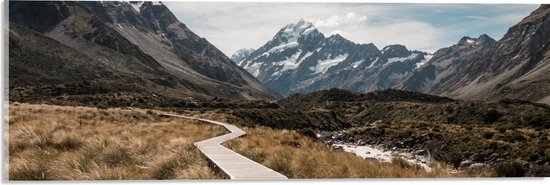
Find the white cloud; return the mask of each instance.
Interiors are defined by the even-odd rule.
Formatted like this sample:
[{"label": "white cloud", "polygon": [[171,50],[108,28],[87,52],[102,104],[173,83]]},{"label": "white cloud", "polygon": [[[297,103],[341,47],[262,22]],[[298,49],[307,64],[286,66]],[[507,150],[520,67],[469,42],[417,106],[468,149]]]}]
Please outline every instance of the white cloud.
[{"label": "white cloud", "polygon": [[331,34],[328,35],[333,35],[338,34],[342,36],[348,36],[349,33],[345,32],[341,30],[335,30],[329,33]]},{"label": "white cloud", "polygon": [[[529,14],[536,6],[501,5],[481,6],[474,7],[470,5],[408,4],[327,3],[263,3],[235,2],[231,3],[223,2],[163,2],[173,13],[194,32],[200,36],[204,37],[227,55],[231,55],[235,51],[242,48],[259,48],[274,36],[276,32],[289,23],[294,23],[303,18],[312,21],[317,28],[326,35],[339,34],[356,43],[373,43],[379,48],[391,44],[404,44],[407,48],[432,52],[439,48],[446,47],[458,41],[464,35],[478,35],[482,33],[487,33],[486,29],[499,30],[503,31],[493,33],[501,34],[518,19]],[[481,20],[481,16],[489,17],[491,21]],[[476,20],[476,22],[466,23],[466,20]],[[492,22],[504,22],[494,26]],[[447,13],[455,9],[455,14]],[[445,18],[455,18],[452,22]],[[491,22],[489,29],[486,22]],[[497,16],[500,20],[494,20]]]},{"label": "white cloud", "polygon": [[327,18],[323,20],[323,19],[320,20],[316,19],[312,19],[309,21],[313,22],[316,27],[321,28],[326,27],[330,28],[334,28],[342,26],[347,26],[351,25],[352,26],[356,26],[367,21],[367,16],[365,15],[359,16],[354,12],[349,12],[343,16],[342,16],[334,14]]},{"label": "white cloud", "polygon": [[392,44],[400,44],[405,45],[407,48],[412,49],[433,52],[442,47],[438,44],[442,41],[445,32],[444,31],[429,24],[430,23],[415,21],[399,21],[386,24],[369,25],[357,30],[356,34],[349,37],[349,39],[359,42],[372,42],[379,48]]},{"label": "white cloud", "polygon": [[422,50],[432,52],[442,47],[438,44],[443,38],[443,30],[435,27],[430,24],[425,22],[403,19],[390,19],[380,23],[367,22],[367,15],[359,15],[354,12],[349,12],[342,14],[334,14],[327,18],[318,20],[314,19],[311,20],[320,31],[329,35],[339,34],[352,41],[359,43],[373,43],[380,48],[392,44],[402,44],[406,46],[410,49]]}]

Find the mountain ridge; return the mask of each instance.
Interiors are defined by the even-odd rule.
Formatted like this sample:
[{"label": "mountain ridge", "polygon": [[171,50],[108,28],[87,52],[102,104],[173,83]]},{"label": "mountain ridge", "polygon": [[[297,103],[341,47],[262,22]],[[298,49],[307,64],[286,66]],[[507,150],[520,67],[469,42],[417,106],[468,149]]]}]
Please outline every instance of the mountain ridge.
[{"label": "mountain ridge", "polygon": [[455,78],[451,80],[434,93],[442,95],[464,99],[485,99],[492,100],[504,98],[514,98],[550,104],[550,76],[548,75],[550,71],[550,51],[549,47],[550,43],[550,5],[543,4],[529,15],[513,26],[508,31],[490,50],[479,59],[474,61],[458,74],[462,78]]},{"label": "mountain ridge", "polygon": [[[68,46],[86,55],[107,65],[137,74],[136,80],[142,78],[158,86],[146,91],[159,91],[164,96],[176,98],[192,97],[202,99],[210,97],[224,97],[242,99],[274,99],[279,96],[264,86],[243,69],[232,62],[229,58],[203,38],[196,35],[182,23],[162,3],[142,2],[138,8],[133,2],[10,2],[10,22],[21,25],[23,29],[28,29],[36,31],[47,37],[55,39],[60,44]],[[36,71],[40,73],[54,75],[49,71]],[[9,73],[17,73],[16,70]]]}]

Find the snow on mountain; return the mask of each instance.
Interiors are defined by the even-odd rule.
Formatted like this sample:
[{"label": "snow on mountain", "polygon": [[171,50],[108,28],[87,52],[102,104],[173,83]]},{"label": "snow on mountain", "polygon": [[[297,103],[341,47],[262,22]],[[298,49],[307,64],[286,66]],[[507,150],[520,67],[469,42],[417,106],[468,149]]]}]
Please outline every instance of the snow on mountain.
[{"label": "snow on mountain", "polygon": [[134,9],[138,12],[140,12],[140,7],[143,5],[144,1],[138,1],[136,2],[130,2],[130,3]]},{"label": "snow on mountain", "polygon": [[323,73],[325,73],[329,68],[338,64],[344,60],[348,57],[348,54],[343,54],[345,55],[340,55],[331,59],[321,60],[318,61],[316,67],[314,67],[314,74]]},{"label": "snow on mountain", "polygon": [[243,48],[238,50],[231,56],[231,60],[236,63],[236,64],[241,65],[241,64],[245,58],[246,58],[255,50],[251,48]]},{"label": "snow on mountain", "polygon": [[239,62],[235,61],[240,66],[244,68],[266,85],[281,94],[286,95],[297,92],[308,92],[336,87],[364,92],[368,91],[388,88],[394,85],[398,79],[426,62],[427,53],[418,51],[410,51],[403,45],[393,45],[387,46],[381,51],[373,44],[358,44],[348,40],[337,34],[326,37],[310,22],[301,19],[297,23],[289,24],[281,28],[272,39]]}]

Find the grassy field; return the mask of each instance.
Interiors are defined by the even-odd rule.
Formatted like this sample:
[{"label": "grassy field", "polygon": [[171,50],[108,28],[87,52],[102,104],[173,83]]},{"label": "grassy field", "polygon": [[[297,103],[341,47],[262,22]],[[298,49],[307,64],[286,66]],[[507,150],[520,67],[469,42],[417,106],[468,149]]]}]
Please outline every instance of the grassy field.
[{"label": "grassy field", "polygon": [[[92,179],[208,179],[223,178],[223,175],[214,172],[203,155],[193,146],[194,142],[220,135],[226,132],[222,127],[181,119],[159,117],[157,111],[143,109],[127,108],[100,109],[87,107],[61,106],[11,103],[9,109],[8,143],[9,149],[9,180]],[[284,129],[274,129],[262,126],[247,127],[232,119],[228,119],[228,115],[214,111],[183,111],[182,114],[222,121],[232,120],[231,124],[235,124],[247,132],[246,136],[224,143],[231,149],[285,175],[290,178],[395,178],[406,177],[423,178],[446,177],[468,177],[491,176],[487,171],[471,171],[453,172],[449,166],[437,162],[431,172],[427,172],[418,166],[411,165],[399,159],[390,164],[372,160],[364,160],[352,154],[334,150],[328,145],[320,141],[303,135],[298,132]]]},{"label": "grassy field", "polygon": [[199,117],[228,122],[240,126],[247,134],[239,138],[223,143],[229,148],[290,178],[306,179],[313,178],[443,178],[466,177],[483,177],[492,176],[492,173],[486,169],[475,169],[458,172],[448,165],[436,162],[434,163],[432,172],[426,172],[422,167],[410,164],[399,158],[395,158],[392,163],[386,163],[373,160],[365,160],[347,152],[333,150],[330,146],[319,140],[310,138],[296,131],[283,129],[274,129],[263,126],[248,127],[237,121],[237,119],[228,115],[211,113],[187,112],[185,114],[195,114]]},{"label": "grassy field", "polygon": [[42,105],[10,103],[9,112],[8,140],[9,152],[9,179],[13,180],[92,179],[209,179],[223,178],[209,167],[205,158],[193,145],[194,142],[220,135],[226,132],[222,127],[174,118],[160,118],[154,111],[141,109],[102,109],[83,107]]}]

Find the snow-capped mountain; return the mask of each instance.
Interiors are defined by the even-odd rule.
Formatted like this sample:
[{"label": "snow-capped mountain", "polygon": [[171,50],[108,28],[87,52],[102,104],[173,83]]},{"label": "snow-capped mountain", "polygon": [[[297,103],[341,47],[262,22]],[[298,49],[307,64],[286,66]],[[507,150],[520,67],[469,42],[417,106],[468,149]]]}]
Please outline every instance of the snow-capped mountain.
[{"label": "snow-capped mountain", "polygon": [[403,79],[395,88],[404,90],[431,93],[443,84],[453,78],[462,70],[473,61],[477,60],[496,44],[496,41],[484,33],[477,38],[463,37],[457,44],[437,50],[427,64],[422,66],[418,69],[404,77]]},{"label": "snow-capped mountain", "polygon": [[316,29],[312,23],[302,19],[296,23],[286,25],[267,43],[253,52],[248,57],[238,64],[243,67],[267,86],[283,95],[287,95],[298,92],[308,92],[335,87],[363,92],[389,88],[396,84],[404,75],[414,70],[426,62],[429,56],[427,52],[411,51],[401,45],[393,45],[387,46],[380,50],[373,44],[358,44],[348,40],[337,34],[327,37]]},{"label": "snow-capped mountain", "polygon": [[253,48],[244,48],[236,51],[236,52],[232,54],[231,59],[234,62],[239,65],[240,65],[240,63],[250,55],[254,50]]}]

